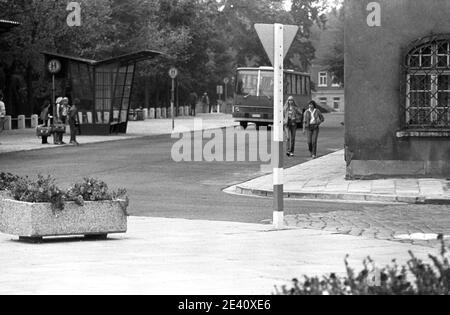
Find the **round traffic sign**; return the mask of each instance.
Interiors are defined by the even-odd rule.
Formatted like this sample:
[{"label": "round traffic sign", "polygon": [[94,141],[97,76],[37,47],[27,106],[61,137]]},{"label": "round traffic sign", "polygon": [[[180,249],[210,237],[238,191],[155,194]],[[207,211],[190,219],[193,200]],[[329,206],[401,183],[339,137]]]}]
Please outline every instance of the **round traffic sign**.
[{"label": "round traffic sign", "polygon": [[49,61],[48,65],[48,69],[50,73],[55,74],[59,73],[61,70],[62,66],[60,61],[56,59],[53,59]]},{"label": "round traffic sign", "polygon": [[227,78],[224,78],[223,82],[226,84],[228,84],[230,82],[229,78],[225,77]]},{"label": "round traffic sign", "polygon": [[174,67],[170,69],[169,72],[169,76],[173,79],[174,79],[178,76],[178,72],[177,68]]}]

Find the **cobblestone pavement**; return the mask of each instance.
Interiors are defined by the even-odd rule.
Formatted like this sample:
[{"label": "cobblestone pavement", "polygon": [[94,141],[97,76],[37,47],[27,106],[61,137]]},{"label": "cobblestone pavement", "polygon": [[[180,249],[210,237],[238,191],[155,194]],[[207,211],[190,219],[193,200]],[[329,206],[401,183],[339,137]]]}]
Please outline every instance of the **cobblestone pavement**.
[{"label": "cobblestone pavement", "polygon": [[429,241],[419,240],[398,240],[395,236],[407,234],[410,235],[416,233],[450,235],[450,205],[388,205],[384,207],[377,207],[365,206],[359,211],[340,211],[324,213],[314,213],[291,215],[286,215],[286,224],[289,226],[294,226],[302,228],[329,231],[344,234],[383,240],[393,240],[415,244],[435,247],[439,242],[436,240]]}]

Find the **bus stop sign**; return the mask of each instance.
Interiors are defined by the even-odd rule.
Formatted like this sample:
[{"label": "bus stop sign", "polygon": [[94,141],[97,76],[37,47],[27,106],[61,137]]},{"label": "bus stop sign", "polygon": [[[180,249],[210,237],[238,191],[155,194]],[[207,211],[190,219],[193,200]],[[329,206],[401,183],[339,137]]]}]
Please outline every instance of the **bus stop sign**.
[{"label": "bus stop sign", "polygon": [[[273,66],[274,64],[274,30],[275,24],[255,24],[255,28],[257,33],[264,48],[269,58]],[[285,58],[292,44],[298,31],[299,27],[294,25],[283,25],[284,33],[283,35],[284,39],[284,56]]]}]

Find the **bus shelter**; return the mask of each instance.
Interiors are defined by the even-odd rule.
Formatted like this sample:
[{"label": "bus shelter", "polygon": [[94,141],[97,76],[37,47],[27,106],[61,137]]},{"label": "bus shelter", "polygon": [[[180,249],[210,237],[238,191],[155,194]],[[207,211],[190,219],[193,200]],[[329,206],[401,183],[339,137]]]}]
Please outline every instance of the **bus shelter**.
[{"label": "bus shelter", "polygon": [[61,70],[57,78],[64,81],[64,89],[58,92],[65,94],[60,96],[66,96],[72,101],[77,97],[81,102],[78,108],[81,134],[86,135],[105,135],[113,133],[126,133],[131,102],[130,101],[136,68],[136,64],[140,61],[151,59],[162,54],[159,52],[147,50],[111,58],[101,61],[97,61],[52,53],[44,52],[46,66],[55,59],[61,63]]}]

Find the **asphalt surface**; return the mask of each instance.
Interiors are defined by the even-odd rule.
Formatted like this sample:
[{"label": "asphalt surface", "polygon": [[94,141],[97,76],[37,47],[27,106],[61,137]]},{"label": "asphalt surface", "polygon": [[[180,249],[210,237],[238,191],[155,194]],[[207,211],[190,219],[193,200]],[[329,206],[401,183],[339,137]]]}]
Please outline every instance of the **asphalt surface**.
[{"label": "asphalt surface", "polygon": [[[64,147],[56,149],[9,153],[0,155],[1,170],[22,175],[35,176],[39,174],[54,176],[59,184],[64,187],[85,177],[94,177],[105,181],[113,188],[123,187],[128,190],[131,202],[129,208],[131,215],[173,218],[198,219],[258,223],[272,218],[272,200],[259,198],[237,196],[225,194],[222,189],[263,175],[260,162],[174,162],[171,156],[172,145],[178,140],[166,135],[136,139],[85,145],[78,147]],[[309,201],[286,201],[286,215],[340,211],[360,211],[367,206],[358,204]],[[319,138],[319,154],[324,155],[343,148],[344,142],[344,127],[322,128]],[[299,129],[297,136],[297,156],[286,160],[286,168],[309,160],[305,139]],[[246,147],[239,148],[235,150],[248,150],[248,140]],[[384,207],[379,204],[371,207]],[[255,133],[254,127],[249,131]],[[210,140],[206,139],[204,144]]]}]

